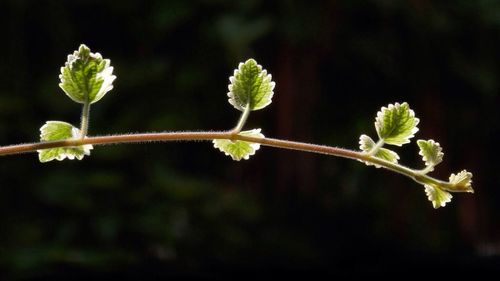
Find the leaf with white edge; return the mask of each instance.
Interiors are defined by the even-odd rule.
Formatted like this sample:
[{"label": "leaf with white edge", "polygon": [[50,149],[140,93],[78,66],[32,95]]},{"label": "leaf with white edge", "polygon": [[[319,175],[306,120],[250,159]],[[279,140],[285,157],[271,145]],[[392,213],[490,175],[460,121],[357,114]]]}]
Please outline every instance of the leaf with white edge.
[{"label": "leaf with white edge", "polygon": [[472,187],[472,173],[469,172],[465,170],[463,170],[457,174],[451,174],[449,178],[449,182],[454,186],[453,190],[456,191],[460,191],[465,192],[474,193],[474,191]]},{"label": "leaf with white edge", "polygon": [[379,137],[381,139],[386,143],[399,146],[410,142],[410,140],[418,130],[417,126],[419,122],[419,119],[415,117],[414,111],[410,109],[409,104],[405,102],[401,104],[397,103],[388,105],[388,107],[382,107],[381,110],[377,113],[375,125],[376,130]]},{"label": "leaf with white edge", "polygon": [[[256,150],[260,149],[260,144],[245,141],[237,140],[234,141],[225,139],[217,139],[213,141],[215,149],[216,148],[223,152],[234,160],[239,161],[242,159],[248,160],[250,156],[255,154]],[[264,138],[264,135],[260,133],[262,129],[252,129],[254,130],[244,131],[240,132],[239,135],[253,137]]]},{"label": "leaf with white edge", "polygon": [[97,53],[91,53],[88,47],[82,44],[77,51],[69,55],[65,66],[61,67],[61,73],[59,76],[60,82],[59,86],[72,100],[78,103],[94,103],[98,101],[109,91],[114,88],[112,84],[116,77],[113,73],[113,67],[110,66],[110,60],[102,58],[101,54]]},{"label": "leaf with white edge", "polygon": [[451,202],[452,196],[450,193],[441,189],[440,188],[425,184],[425,192],[428,198],[432,203],[434,208],[436,209],[440,207],[445,207],[446,203]]},{"label": "leaf with white edge", "polygon": [[442,162],[444,154],[441,147],[439,143],[434,141],[435,140],[429,139],[431,140],[417,140],[417,143],[420,149],[419,153],[422,157],[422,158],[425,163],[425,164],[429,169],[429,171],[432,171],[434,166],[435,166],[441,162]]},{"label": "leaf with white edge", "polygon": [[266,70],[253,59],[249,59],[244,63],[240,63],[237,69],[234,70],[234,75],[229,78],[231,83],[228,86],[229,91],[227,95],[229,103],[238,110],[243,111],[249,105],[251,110],[258,110],[265,107],[271,103],[274,92],[275,82],[273,82],[271,74],[268,74]]},{"label": "leaf with white edge", "polygon": [[[399,155],[395,152],[388,149],[382,148],[378,148],[374,155],[373,156],[395,163],[398,163],[399,157]],[[359,140],[360,148],[363,152],[370,153],[371,153],[373,149],[376,145],[372,138],[366,135],[361,135]],[[364,162],[368,165],[374,165],[368,162]],[[376,165],[375,166],[375,167],[379,168],[382,166]]]},{"label": "leaf with white edge", "polygon": [[[81,138],[80,130],[68,123],[60,121],[48,121],[40,128],[41,134],[41,141],[52,141]],[[81,160],[86,155],[90,155],[90,151],[94,147],[91,145],[81,145],[83,146],[65,147],[44,149],[38,150],[39,156],[39,160],[42,162],[47,162],[55,159],[61,161],[67,158],[71,160],[75,159]]]}]

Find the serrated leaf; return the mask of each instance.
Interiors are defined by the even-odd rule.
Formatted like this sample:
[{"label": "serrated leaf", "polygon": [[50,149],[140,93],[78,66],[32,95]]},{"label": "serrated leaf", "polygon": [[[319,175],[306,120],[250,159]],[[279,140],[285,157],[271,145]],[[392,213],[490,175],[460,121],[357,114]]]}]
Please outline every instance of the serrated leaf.
[{"label": "serrated leaf", "polygon": [[417,126],[419,122],[419,119],[415,117],[414,111],[410,109],[408,104],[405,102],[401,104],[397,103],[388,105],[388,107],[382,107],[380,111],[377,114],[375,126],[379,138],[384,140],[385,143],[400,146],[410,142],[410,140],[418,130]]},{"label": "serrated leaf", "polygon": [[449,178],[449,182],[454,185],[456,190],[459,191],[463,191],[471,193],[475,192],[474,191],[472,187],[472,173],[469,172],[465,170],[463,170],[457,174],[451,174]]},{"label": "serrated leaf", "polygon": [[445,207],[446,203],[451,202],[452,197],[451,193],[448,192],[441,189],[440,188],[425,184],[425,192],[428,198],[432,203],[434,208],[436,209],[440,207]]},{"label": "serrated leaf", "polygon": [[[218,149],[223,152],[234,160],[239,161],[242,159],[248,160],[250,156],[255,154],[256,150],[260,149],[260,144],[244,141],[238,140],[234,141],[223,139],[217,139],[213,141],[214,147]],[[264,135],[260,133],[262,129],[252,129],[254,130],[244,131],[240,132],[239,135],[254,137],[264,138]]]},{"label": "serrated leaf", "polygon": [[77,51],[69,55],[65,66],[61,67],[60,82],[59,87],[74,101],[80,103],[94,103],[98,101],[109,91],[113,88],[112,82],[117,78],[113,74],[113,67],[110,66],[110,60],[102,58],[101,54],[97,53],[91,53],[88,47],[82,44]]},{"label": "serrated leaf", "polygon": [[417,140],[417,145],[418,145],[420,149],[419,153],[422,157],[423,161],[425,162],[425,164],[429,169],[429,171],[432,171],[434,166],[442,162],[444,154],[441,147],[439,143],[434,141],[435,140],[429,139],[431,140]]},{"label": "serrated leaf", "polygon": [[238,67],[234,72],[234,75],[229,78],[230,82],[231,82],[228,87],[229,91],[227,95],[229,103],[239,110],[244,111],[248,104],[251,110],[258,110],[265,107],[271,103],[274,92],[275,82],[273,82],[271,74],[267,74],[267,71],[253,59],[249,59],[244,63],[240,63]]},{"label": "serrated leaf", "polygon": [[[379,148],[373,156],[395,163],[398,163],[399,157],[399,155],[395,152],[391,150],[383,148]],[[372,150],[376,145],[372,138],[366,135],[361,135],[359,140],[360,148],[363,152],[370,153]],[[368,165],[374,165],[368,162],[364,162]],[[374,167],[380,168],[379,164]]]},{"label": "serrated leaf", "polygon": [[[79,138],[80,136],[80,130],[68,123],[60,121],[48,121],[40,128],[41,134],[41,141],[52,141]],[[86,155],[90,155],[90,151],[94,147],[91,145],[81,145],[83,146],[66,147],[54,148],[38,150],[39,156],[39,160],[42,162],[47,162],[55,159],[61,161],[67,158],[71,160],[76,159],[81,160]]]}]

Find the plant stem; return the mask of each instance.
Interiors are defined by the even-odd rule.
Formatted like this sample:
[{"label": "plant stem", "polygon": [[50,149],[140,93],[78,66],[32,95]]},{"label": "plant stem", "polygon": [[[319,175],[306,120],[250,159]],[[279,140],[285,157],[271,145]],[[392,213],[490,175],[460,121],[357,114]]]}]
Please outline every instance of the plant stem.
[{"label": "plant stem", "polygon": [[442,181],[405,166],[372,156],[362,152],[336,147],[299,142],[270,138],[264,138],[245,136],[234,134],[234,131],[207,131],[205,132],[167,132],[128,134],[86,137],[82,139],[72,139],[56,141],[31,143],[5,146],[0,146],[0,156],[31,152],[43,149],[61,147],[78,146],[86,144],[98,145],[128,143],[160,142],[171,141],[197,141],[201,140],[210,141],[214,139],[226,139],[247,141],[267,146],[285,149],[295,150],[353,159],[378,165],[387,169],[403,175],[423,184],[438,185],[444,189],[453,192],[464,192],[462,187],[453,185],[447,181]]},{"label": "plant stem", "polygon": [[86,101],[83,105],[81,119],[81,126],[80,131],[81,135],[81,139],[83,139],[87,136],[88,132],[89,123],[90,113],[90,105],[91,105],[89,101]]},{"label": "plant stem", "polygon": [[250,108],[250,104],[247,104],[247,105],[242,113],[238,122],[235,128],[232,130],[233,134],[238,134],[243,128],[249,116],[251,110]]},{"label": "plant stem", "polygon": [[424,168],[417,171],[422,174],[426,174],[430,172],[434,169],[434,166],[427,166]]},{"label": "plant stem", "polygon": [[368,153],[371,156],[373,156],[377,154],[377,153],[383,146],[385,144],[383,139],[379,139],[378,141]]}]

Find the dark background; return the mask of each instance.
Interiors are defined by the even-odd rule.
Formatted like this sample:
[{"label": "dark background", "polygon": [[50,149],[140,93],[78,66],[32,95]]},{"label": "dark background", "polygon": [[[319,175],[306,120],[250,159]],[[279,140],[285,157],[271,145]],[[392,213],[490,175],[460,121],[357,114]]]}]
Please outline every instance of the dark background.
[{"label": "dark background", "polygon": [[[421,120],[418,138],[434,138],[444,147],[445,159],[433,174],[444,179],[465,168],[474,173],[475,194],[456,194],[448,206],[434,211],[421,186],[407,178],[354,161],[264,147],[248,161],[235,162],[206,143],[171,143],[98,147],[82,161],[39,163],[36,154],[1,157],[0,162],[0,279],[89,278],[112,277],[135,280],[163,277],[227,278],[263,277],[272,272],[282,277],[326,274],[330,276],[397,276],[401,273],[428,276],[433,269],[445,274],[476,274],[500,271],[500,177],[498,169],[499,150],[500,0],[417,1],[285,1],[176,0],[162,1],[34,1],[5,0],[0,3],[0,144],[12,144],[38,140],[39,128],[46,120],[62,120],[78,125],[80,110],[58,87],[58,75],[67,55],[83,43],[112,61],[117,77],[114,89],[92,109],[90,135],[167,130],[221,130],[233,127],[239,115],[226,101],[228,78],[238,63],[252,56],[270,72],[277,84],[272,105],[252,114],[246,128],[262,127],[266,136],[355,148],[361,133],[377,136],[372,124],[377,110],[388,103],[407,101]],[[416,167],[422,164],[414,142],[399,150],[403,163]]]}]

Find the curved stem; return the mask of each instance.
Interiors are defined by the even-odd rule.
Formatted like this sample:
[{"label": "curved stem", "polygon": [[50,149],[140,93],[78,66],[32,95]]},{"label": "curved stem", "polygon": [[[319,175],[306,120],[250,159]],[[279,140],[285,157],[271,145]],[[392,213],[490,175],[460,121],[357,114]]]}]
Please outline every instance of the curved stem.
[{"label": "curved stem", "polygon": [[453,192],[465,192],[459,187],[445,181],[442,181],[405,166],[372,156],[366,153],[342,148],[322,145],[278,139],[253,137],[234,134],[234,131],[206,131],[204,132],[169,132],[126,134],[102,136],[86,137],[82,139],[71,139],[58,141],[42,142],[4,146],[0,146],[0,156],[31,152],[43,149],[61,147],[78,146],[87,144],[98,145],[128,143],[160,142],[171,141],[196,141],[203,140],[210,141],[214,139],[226,139],[247,141],[267,146],[285,149],[295,150],[353,159],[378,165],[384,168],[406,176],[422,184],[438,185],[447,190]]},{"label": "curved stem", "polygon": [[417,171],[422,174],[426,174],[434,170],[434,166],[430,165],[428,166],[427,166],[424,168]]},{"label": "curved stem", "polygon": [[81,135],[81,139],[84,139],[88,133],[89,122],[90,114],[90,102],[86,101],[83,105],[81,119],[81,126],[80,131]]},{"label": "curved stem", "polygon": [[249,116],[251,110],[249,104],[247,104],[247,105],[242,113],[238,122],[235,128],[232,130],[233,134],[238,134],[243,128]]}]

